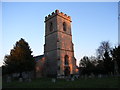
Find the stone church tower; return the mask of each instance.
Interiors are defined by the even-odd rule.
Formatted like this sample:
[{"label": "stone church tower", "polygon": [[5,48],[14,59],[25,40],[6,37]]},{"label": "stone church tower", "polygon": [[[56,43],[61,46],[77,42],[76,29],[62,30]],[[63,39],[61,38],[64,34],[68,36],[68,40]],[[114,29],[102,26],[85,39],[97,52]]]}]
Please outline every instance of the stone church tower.
[{"label": "stone church tower", "polygon": [[45,40],[44,49],[44,53],[46,60],[46,70],[45,68],[47,75],[66,75],[66,76],[70,74],[75,74],[76,72],[76,60],[74,56],[74,52],[72,40],[71,25],[71,21],[72,23],[70,16],[68,16],[65,14],[61,12],[58,11],[60,10],[56,10],[56,11],[51,14],[51,16],[49,13],[49,15],[45,17]]}]

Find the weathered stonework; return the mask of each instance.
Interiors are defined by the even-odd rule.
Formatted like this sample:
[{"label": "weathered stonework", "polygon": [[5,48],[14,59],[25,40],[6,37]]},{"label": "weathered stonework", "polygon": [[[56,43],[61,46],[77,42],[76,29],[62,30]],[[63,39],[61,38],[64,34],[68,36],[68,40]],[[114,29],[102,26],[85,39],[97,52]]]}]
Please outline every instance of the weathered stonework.
[{"label": "weathered stonework", "polygon": [[70,74],[75,74],[76,72],[76,60],[74,56],[74,52],[72,40],[71,25],[71,17],[61,12],[58,11],[60,10],[56,10],[56,11],[51,14],[51,16],[49,13],[49,15],[45,17],[45,38],[44,53],[46,61],[45,64],[46,68],[45,70],[47,75],[51,74],[64,75],[67,71]]},{"label": "weathered stonework", "polygon": [[38,79],[39,78],[44,76],[44,67],[45,59],[44,55],[38,55],[40,56],[35,56],[34,58],[36,62],[35,69],[35,75]]}]

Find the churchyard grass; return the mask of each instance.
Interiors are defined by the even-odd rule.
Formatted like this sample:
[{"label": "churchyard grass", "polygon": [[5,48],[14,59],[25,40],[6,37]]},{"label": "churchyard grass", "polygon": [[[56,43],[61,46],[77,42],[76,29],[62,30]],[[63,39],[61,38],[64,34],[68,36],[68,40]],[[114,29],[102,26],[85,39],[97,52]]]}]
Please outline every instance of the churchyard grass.
[{"label": "churchyard grass", "polygon": [[4,82],[3,83],[2,88],[120,88],[120,76],[119,78],[117,77],[118,78],[112,77],[106,77],[102,78],[86,78],[88,79],[83,78],[79,79],[75,79],[74,81],[68,81],[64,79],[57,79],[55,83],[51,81],[53,80],[50,78],[41,78],[32,80],[32,82],[25,82],[13,81],[8,83]]}]

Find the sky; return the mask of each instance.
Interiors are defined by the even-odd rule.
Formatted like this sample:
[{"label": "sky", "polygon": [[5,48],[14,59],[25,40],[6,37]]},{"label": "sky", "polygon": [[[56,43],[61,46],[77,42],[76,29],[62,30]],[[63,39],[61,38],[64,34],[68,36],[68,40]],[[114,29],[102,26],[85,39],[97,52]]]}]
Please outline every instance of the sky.
[{"label": "sky", "polygon": [[118,42],[120,45],[120,2],[119,0],[118,7]]},{"label": "sky", "polygon": [[109,41],[113,47],[118,44],[118,3],[116,2],[15,2],[3,2],[2,5],[2,52],[0,52],[0,65],[2,65],[3,59],[5,55],[10,54],[10,50],[12,49],[16,42],[20,40],[20,38],[24,38],[29,44],[30,47],[33,52],[32,55],[36,56],[38,55],[42,55],[44,52],[44,46],[43,46],[45,42],[44,38],[45,34],[45,22],[44,24],[45,16],[53,12],[57,9],[61,12],[62,12],[66,14],[71,17],[72,21],[71,25],[72,31],[72,38],[74,45],[74,51],[75,57],[77,60],[77,66],[79,63],[80,59],[84,56],[95,56],[96,54],[96,49],[100,46],[100,42],[105,41]]}]

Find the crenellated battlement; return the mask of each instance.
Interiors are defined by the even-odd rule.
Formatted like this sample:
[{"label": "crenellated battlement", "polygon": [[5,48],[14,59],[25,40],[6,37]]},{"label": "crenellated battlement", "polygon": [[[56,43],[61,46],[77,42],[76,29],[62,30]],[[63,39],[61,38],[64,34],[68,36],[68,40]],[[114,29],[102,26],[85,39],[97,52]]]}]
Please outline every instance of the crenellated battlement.
[{"label": "crenellated battlement", "polygon": [[64,12],[59,12],[59,10],[55,10],[55,12],[53,12],[47,16],[45,18],[45,22],[51,18],[57,15],[61,17],[70,21],[71,23],[71,17],[66,14],[62,13]]}]

